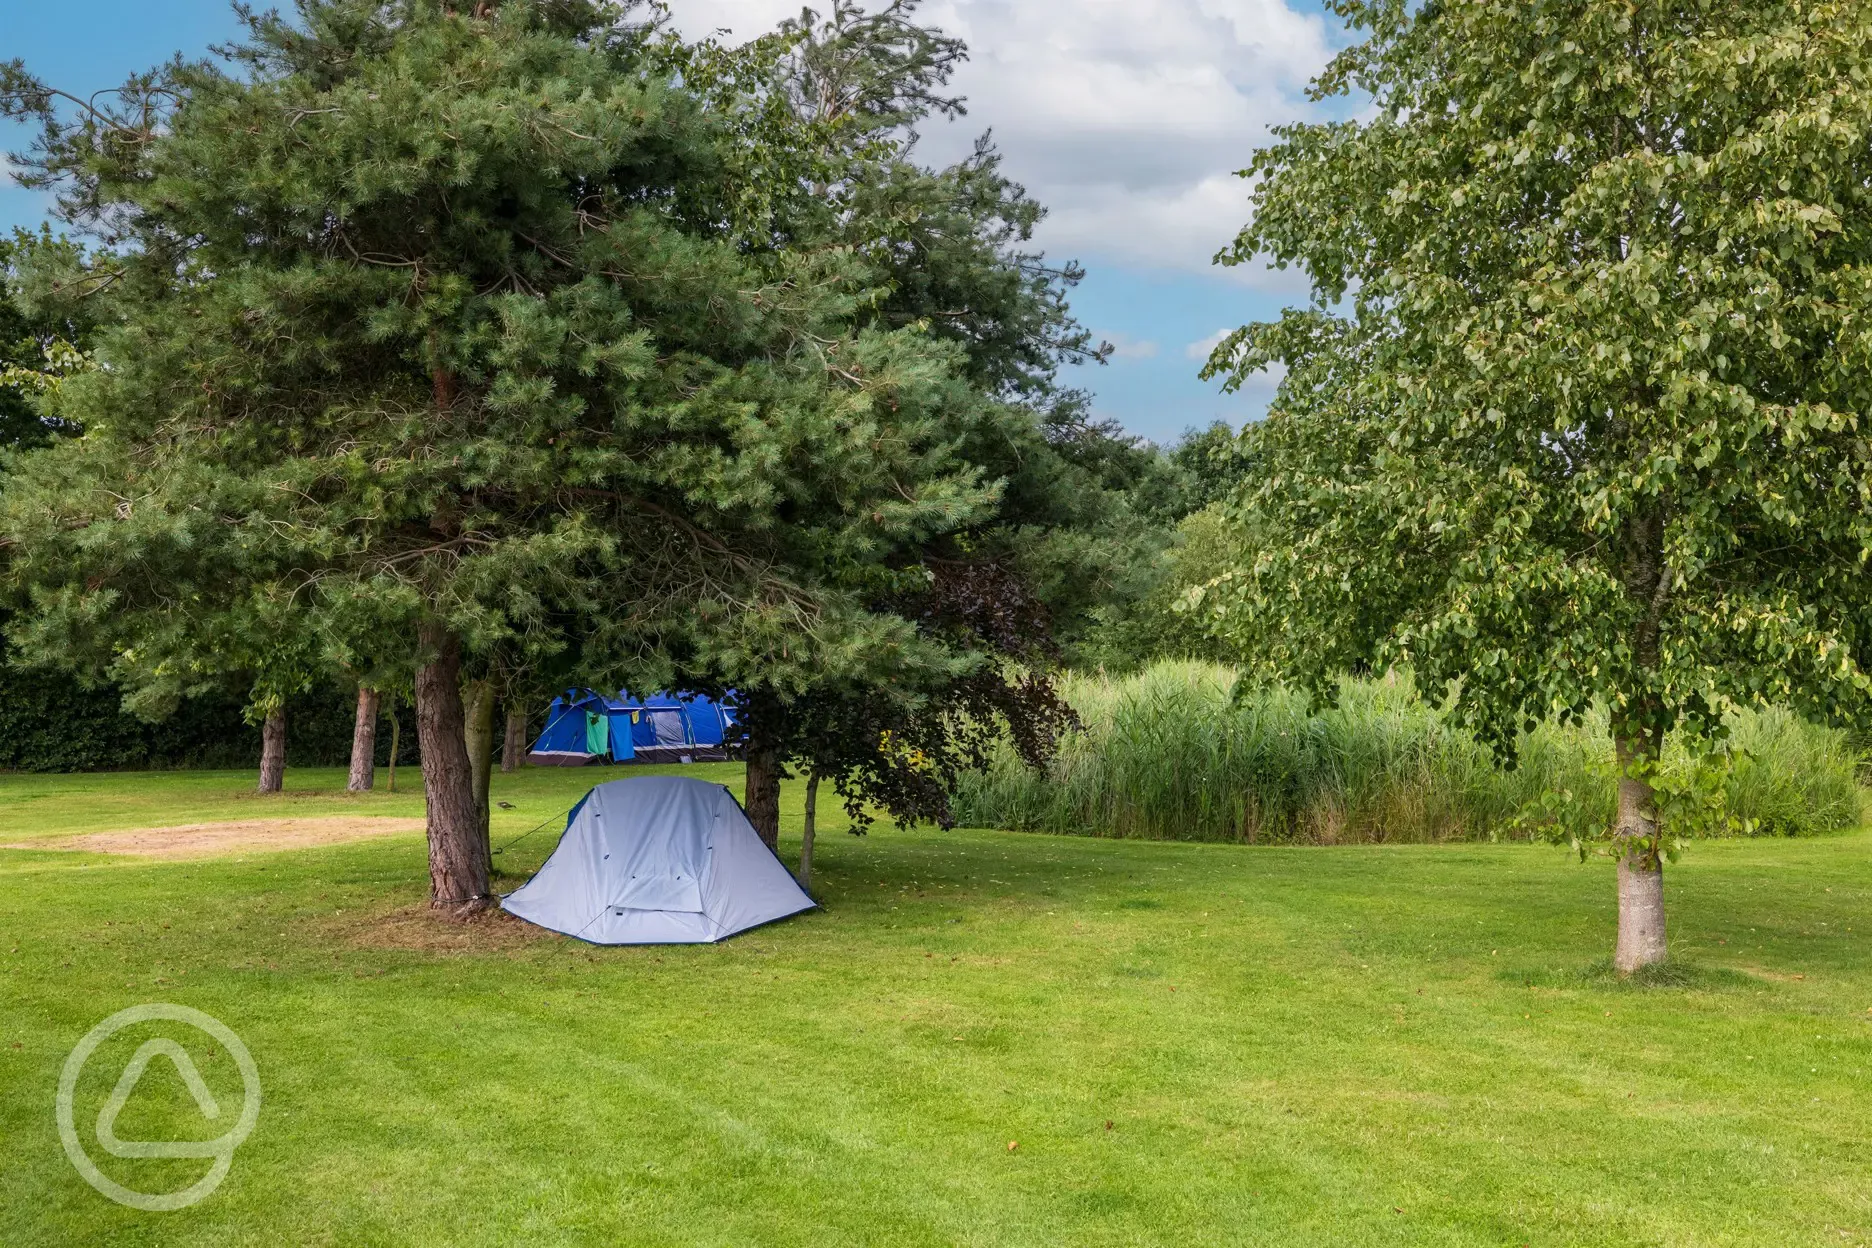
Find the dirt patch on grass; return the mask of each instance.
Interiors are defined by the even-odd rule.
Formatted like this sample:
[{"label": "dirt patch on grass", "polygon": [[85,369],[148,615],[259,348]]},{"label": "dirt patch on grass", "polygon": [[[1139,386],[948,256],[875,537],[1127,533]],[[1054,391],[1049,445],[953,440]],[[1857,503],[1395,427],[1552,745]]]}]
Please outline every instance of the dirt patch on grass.
[{"label": "dirt patch on grass", "polygon": [[379,817],[339,816],[249,820],[87,834],[5,844],[0,848],[105,853],[169,859],[229,856],[238,853],[310,848],[421,831],[425,825],[422,819]]},{"label": "dirt patch on grass", "polygon": [[565,942],[567,937],[524,921],[498,908],[483,910],[466,919],[430,909],[427,905],[414,905],[331,925],[331,934],[355,947],[441,954],[462,954],[521,949],[547,942]]}]

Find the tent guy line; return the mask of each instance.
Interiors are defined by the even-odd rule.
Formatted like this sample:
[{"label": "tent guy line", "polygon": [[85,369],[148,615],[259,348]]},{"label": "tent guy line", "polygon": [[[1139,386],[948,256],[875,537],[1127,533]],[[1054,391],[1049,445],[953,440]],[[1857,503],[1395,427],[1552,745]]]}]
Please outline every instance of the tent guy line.
[{"label": "tent guy line", "polygon": [[563,817],[569,819],[571,813],[577,809],[578,802],[565,811],[555,813],[525,833],[492,850],[491,854],[497,856],[503,854],[509,849],[536,834]]}]

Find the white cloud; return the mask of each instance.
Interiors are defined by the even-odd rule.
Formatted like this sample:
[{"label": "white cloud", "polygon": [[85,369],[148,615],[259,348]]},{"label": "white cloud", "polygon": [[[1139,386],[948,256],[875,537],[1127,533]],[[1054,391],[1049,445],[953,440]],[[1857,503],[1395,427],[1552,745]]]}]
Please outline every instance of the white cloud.
[{"label": "white cloud", "polygon": [[[1093,254],[1145,268],[1208,272],[1213,254],[1229,242],[1248,216],[1246,184],[1233,175],[1267,139],[1267,126],[1312,112],[1301,91],[1331,53],[1323,19],[1296,11],[1284,0],[929,0],[925,18],[968,41],[972,56],[953,86],[969,98],[969,116],[955,126],[931,126],[925,138],[925,157],[940,160],[958,157],[981,129],[993,128],[1010,173],[1052,210],[1039,242],[1059,256]],[[677,0],[676,19],[692,36],[720,26],[747,37],[798,11],[800,0]],[[1293,276],[1245,265],[1231,272],[1235,280],[1271,290],[1305,289]]]},{"label": "white cloud", "polygon": [[1113,344],[1115,358],[1122,360],[1145,360],[1155,358],[1159,353],[1160,347],[1158,342],[1148,339],[1142,339],[1122,331],[1094,331],[1093,338]]},{"label": "white cloud", "polygon": [[[1275,363],[1245,377],[1235,393],[1263,405],[1273,398],[1287,372],[1285,364]],[[1186,345],[1185,352],[1187,358],[1205,363],[1234,329],[1222,328],[1204,338]]]},{"label": "white cloud", "polygon": [[1285,364],[1276,363],[1255,373],[1244,379],[1237,393],[1264,406],[1273,399],[1288,372]]},{"label": "white cloud", "polygon": [[[783,19],[798,16],[802,5],[794,0],[674,0],[672,7],[677,26],[691,39],[719,30],[729,31],[735,41],[748,38],[772,29]],[[814,6],[823,11],[830,9],[830,0]]]},{"label": "white cloud", "polygon": [[1221,343],[1233,330],[1229,328],[1223,328],[1202,339],[1189,344],[1185,349],[1186,358],[1206,362]]}]

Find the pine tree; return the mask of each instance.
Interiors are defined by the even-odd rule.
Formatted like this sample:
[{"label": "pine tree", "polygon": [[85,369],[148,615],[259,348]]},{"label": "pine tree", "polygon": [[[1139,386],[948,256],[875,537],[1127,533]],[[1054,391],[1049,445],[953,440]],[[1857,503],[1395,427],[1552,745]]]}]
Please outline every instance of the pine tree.
[{"label": "pine tree", "polygon": [[[1109,428],[1082,422],[1083,396],[1058,384],[1062,365],[1103,360],[1111,353],[1072,318],[1067,296],[1083,275],[1077,264],[1053,265],[1030,245],[1045,210],[1001,172],[999,155],[985,134],[968,157],[946,168],[928,168],[917,157],[917,127],[933,117],[960,118],[966,109],[947,84],[967,52],[962,42],[919,20],[917,0],[893,0],[874,11],[838,0],[824,16],[809,9],[770,36],[743,46],[665,44],[663,51],[686,78],[723,105],[741,100],[719,210],[752,254],[803,247],[847,250],[865,269],[870,288],[853,315],[873,332],[918,330],[959,350],[963,377],[987,400],[953,453],[1000,487],[994,504],[966,524],[930,532],[888,558],[899,575],[876,586],[870,605],[911,622],[921,646],[861,670],[779,669],[766,681],[702,664],[684,671],[685,684],[741,689],[749,771],[744,805],[765,839],[776,840],[780,785],[788,760],[837,785],[855,812],[877,803],[901,819],[947,819],[946,784],[957,768],[979,758],[974,730],[1010,716],[1041,758],[1063,713],[1044,669],[1058,658],[1051,635],[1109,593],[1134,537],[1122,490],[1107,488],[1098,462],[1117,454],[1148,458]],[[996,595],[1038,635],[963,623],[963,603],[983,604]]]},{"label": "pine tree", "polygon": [[303,0],[296,24],[253,14],[232,66],[176,64],[132,81],[107,110],[72,113],[17,66],[4,85],[13,110],[44,119],[35,177],[58,188],[66,222],[100,234],[101,368],[63,386],[56,409],[86,432],[20,461],[0,521],[39,616],[20,644],[51,647],[62,630],[138,679],[144,630],[179,614],[220,624],[190,634],[226,636],[268,607],[303,618],[334,664],[356,647],[397,641],[414,681],[429,817],[432,904],[472,908],[488,897],[488,860],[464,738],[463,677],[503,645],[568,656],[592,682],[657,684],[681,662],[755,688],[787,688],[808,673],[851,674],[949,663],[942,648],[881,604],[921,571],[901,553],[993,513],[998,490],[957,448],[1013,418],[967,383],[965,352],[919,327],[861,323],[871,275],[845,248],[809,242],[753,253],[723,228],[718,206],[735,125],[673,78],[655,31],[608,5],[539,0],[457,7],[423,0]]}]

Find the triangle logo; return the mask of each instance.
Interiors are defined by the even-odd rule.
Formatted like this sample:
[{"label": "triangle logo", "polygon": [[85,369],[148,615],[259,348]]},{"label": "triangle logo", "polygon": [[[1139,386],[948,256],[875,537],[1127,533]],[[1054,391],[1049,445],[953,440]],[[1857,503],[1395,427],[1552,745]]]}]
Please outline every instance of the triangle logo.
[{"label": "triangle logo", "polygon": [[212,1122],[220,1116],[220,1108],[189,1054],[175,1041],[165,1038],[150,1039],[139,1047],[121,1075],[111,1095],[99,1113],[96,1135],[101,1147],[114,1156],[125,1158],[205,1158],[217,1156],[227,1148],[223,1140],[150,1142],[120,1140],[115,1133],[116,1121],[153,1059],[160,1055],[169,1059],[206,1119]]}]

